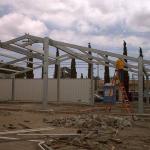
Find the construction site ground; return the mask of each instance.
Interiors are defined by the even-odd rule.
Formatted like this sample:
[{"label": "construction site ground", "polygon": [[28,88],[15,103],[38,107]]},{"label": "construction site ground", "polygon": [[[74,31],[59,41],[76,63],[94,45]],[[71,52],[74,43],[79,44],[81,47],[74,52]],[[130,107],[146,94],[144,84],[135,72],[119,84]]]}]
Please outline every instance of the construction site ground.
[{"label": "construction site ground", "polygon": [[137,102],[132,103],[135,113],[134,119],[128,114],[120,108],[120,105],[114,105],[111,112],[106,112],[105,105],[100,103],[93,106],[86,105],[68,104],[48,104],[46,110],[43,109],[42,104],[38,103],[34,103],[6,102],[0,102],[0,150],[38,150],[42,149],[49,150],[105,150],[150,150],[150,105],[145,105],[145,111],[143,115],[137,114]]}]

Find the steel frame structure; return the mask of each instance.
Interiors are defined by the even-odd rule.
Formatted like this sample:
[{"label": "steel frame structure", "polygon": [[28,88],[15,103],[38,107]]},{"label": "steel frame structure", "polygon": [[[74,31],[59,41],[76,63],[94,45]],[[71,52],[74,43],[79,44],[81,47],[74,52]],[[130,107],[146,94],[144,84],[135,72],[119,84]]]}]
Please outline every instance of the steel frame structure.
[{"label": "steel frame structure", "polygon": [[[5,42],[0,42],[0,48],[1,48],[18,53],[23,55],[23,57],[22,58],[18,58],[8,55],[0,53],[1,56],[7,57],[13,59],[11,61],[4,63],[0,65],[0,69],[4,69],[3,67],[8,64],[13,65],[18,62],[27,62],[27,57],[28,58],[35,58],[40,60],[44,63],[43,64],[36,66],[32,68],[26,68],[22,71],[15,71],[11,69],[6,69],[13,72],[8,77],[13,79],[13,83],[12,87],[14,87],[15,81],[15,76],[21,73],[24,73],[29,71],[33,69],[37,69],[42,67],[44,68],[43,77],[43,102],[44,110],[47,106],[48,100],[48,66],[54,64],[58,64],[57,90],[57,97],[58,103],[60,98],[59,92],[60,94],[60,64],[61,62],[72,58],[76,58],[90,64],[98,64],[115,68],[115,61],[111,58],[120,58],[130,60],[126,64],[126,68],[123,70],[127,70],[133,73],[138,75],[138,86],[139,84],[138,91],[139,92],[138,99],[138,110],[139,114],[144,112],[143,96],[143,74],[144,76],[145,74],[147,82],[149,80],[150,70],[148,67],[150,64],[150,60],[143,60],[143,57],[138,56],[140,57],[137,58],[114,53],[97,49],[89,48],[82,46],[77,45],[53,40],[48,37],[43,38],[27,34],[24,35],[19,37]],[[66,54],[56,57],[49,56],[49,46],[52,46],[61,50],[66,53]],[[91,104],[95,103],[94,102],[94,98],[93,77],[93,70],[92,68],[91,87]],[[43,44],[43,48],[40,53],[34,48],[31,45],[36,43],[41,43]],[[149,96],[148,98],[149,89],[148,84],[146,84],[147,86],[146,90],[147,94],[147,103],[149,103]],[[14,99],[14,89],[12,89],[12,99]],[[92,55],[89,55],[88,51],[92,51]],[[132,62],[137,63],[137,65],[133,65]],[[104,63],[109,61],[109,64]],[[106,55],[110,57],[107,58]],[[32,62],[28,61],[29,62],[35,64]]]}]

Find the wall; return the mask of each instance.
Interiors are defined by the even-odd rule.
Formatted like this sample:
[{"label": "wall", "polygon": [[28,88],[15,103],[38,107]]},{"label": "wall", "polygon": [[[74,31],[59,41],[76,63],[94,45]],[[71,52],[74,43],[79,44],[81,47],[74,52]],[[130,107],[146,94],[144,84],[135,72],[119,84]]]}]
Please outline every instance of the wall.
[{"label": "wall", "polygon": [[60,92],[60,97],[61,101],[68,102],[71,100],[73,102],[79,102],[88,103],[91,96],[90,95],[90,80],[88,79],[62,79],[60,85],[61,85]]},{"label": "wall", "polygon": [[12,91],[12,80],[10,79],[0,79],[0,100],[10,100],[11,99]]},{"label": "wall", "polygon": [[[61,79],[60,82],[60,102],[71,102],[78,103],[76,102],[83,103],[87,103],[87,105],[90,101],[90,80],[88,79]],[[42,79],[15,79],[15,100],[24,101],[41,101],[42,99],[42,93],[43,83]],[[0,100],[11,100],[12,90],[12,80],[2,79],[0,79]],[[48,84],[48,99],[49,101],[56,102],[57,100],[57,80],[55,79],[49,79]]]},{"label": "wall", "polygon": [[35,101],[40,101],[42,96],[42,80],[25,79],[15,79],[15,100],[27,100],[32,101],[30,100]]}]

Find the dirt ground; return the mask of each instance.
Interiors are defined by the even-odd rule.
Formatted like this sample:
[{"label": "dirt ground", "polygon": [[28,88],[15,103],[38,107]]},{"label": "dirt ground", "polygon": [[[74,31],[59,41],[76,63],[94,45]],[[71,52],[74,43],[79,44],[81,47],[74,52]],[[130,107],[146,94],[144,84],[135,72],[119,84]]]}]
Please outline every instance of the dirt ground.
[{"label": "dirt ground", "polygon": [[[68,143],[73,139],[67,137],[79,137],[77,136],[84,137],[78,134],[85,134],[84,131],[88,132],[93,131],[90,125],[87,130],[81,127],[79,129],[78,126],[67,126],[66,123],[58,124],[54,124],[55,120],[61,119],[58,121],[64,122],[64,118],[76,117],[84,115],[87,116],[92,114],[98,116],[100,115],[103,120],[103,114],[105,119],[107,116],[122,117],[127,116],[127,114],[121,110],[119,106],[114,106],[114,107],[111,113],[105,112],[105,106],[102,104],[92,106],[80,105],[49,104],[47,110],[43,110],[41,104],[27,103],[20,103],[1,103],[0,106],[0,150],[38,150],[43,149],[37,144],[47,141],[45,142],[55,139],[55,146],[52,146],[51,150],[59,149],[66,150],[73,150],[77,149],[88,150],[93,149],[93,147],[87,146],[83,146],[83,143],[76,145],[76,147]],[[105,150],[105,149],[112,150],[150,150],[150,107],[146,105],[146,114],[141,116],[142,115],[137,115],[136,119],[132,122],[132,126],[128,126],[123,128],[117,128],[112,126],[110,131],[114,130],[118,132],[115,133],[115,140],[114,136],[104,141],[104,139],[99,141],[99,143],[95,143],[99,137],[98,138],[99,134],[95,134],[94,140],[90,138],[88,139],[88,143],[99,144],[99,148],[95,148],[96,150],[100,149]],[[106,130],[109,129],[109,125],[108,124]],[[133,104],[135,108],[137,104]],[[49,150],[45,146],[45,150]],[[31,131],[32,129],[37,131]],[[61,142],[63,138],[63,143]],[[104,134],[101,136],[104,137]]]}]

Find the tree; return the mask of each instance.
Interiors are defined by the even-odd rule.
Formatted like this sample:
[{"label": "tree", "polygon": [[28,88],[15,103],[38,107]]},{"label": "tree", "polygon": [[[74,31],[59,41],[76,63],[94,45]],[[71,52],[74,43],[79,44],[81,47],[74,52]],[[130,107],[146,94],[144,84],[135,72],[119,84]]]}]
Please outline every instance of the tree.
[{"label": "tree", "polygon": [[[143,57],[143,52],[141,46],[139,49],[139,57]],[[145,88],[145,79],[143,74],[143,92]]]},{"label": "tree", "polygon": [[[104,83],[110,83],[109,68],[108,66],[105,66],[104,79]],[[109,62],[105,62],[106,65],[110,63]],[[107,54],[106,57],[107,58],[108,58]]]},{"label": "tree", "polygon": [[[88,78],[91,79],[91,75],[92,67],[93,64],[89,63],[88,66]],[[91,45],[92,44],[88,43],[88,48],[91,48]],[[91,51],[87,52],[90,54],[88,55],[92,55]],[[90,57],[89,60],[92,60]]]},{"label": "tree", "polygon": [[[33,73],[33,70],[29,71],[26,73],[26,77],[27,79],[33,79],[34,78],[34,73]],[[27,67],[29,67],[29,68],[33,68],[33,58],[32,57],[27,59],[27,61],[30,61],[30,62],[27,62]],[[32,51],[30,51],[32,53]],[[31,63],[30,63],[31,62]]]},{"label": "tree", "polygon": [[75,58],[72,58],[71,65],[71,78],[77,78],[76,65]]},{"label": "tree", "polygon": [[[41,76],[43,80],[44,67],[43,65],[42,67],[42,71]],[[44,60],[42,60],[42,64],[44,65]]]},{"label": "tree", "polygon": [[[127,45],[125,41],[123,41],[123,55],[126,55],[127,57]],[[125,60],[124,58],[125,62],[127,62],[126,58]]]},{"label": "tree", "polygon": [[81,73],[81,79],[83,79],[83,73]]},{"label": "tree", "polygon": [[142,48],[140,46],[139,52],[139,56],[142,57],[143,57],[143,55]]},{"label": "tree", "polygon": [[[128,71],[124,70],[124,84],[127,95],[129,91],[129,75]],[[123,55],[126,55],[127,57],[127,45],[125,41],[123,43]],[[127,60],[125,59],[124,60],[127,64]],[[125,68],[127,68],[126,66]]]},{"label": "tree", "polygon": [[[55,64],[54,77],[56,79],[58,75],[58,64]],[[57,47],[56,53],[56,57],[60,56],[59,55],[59,49]]]}]

